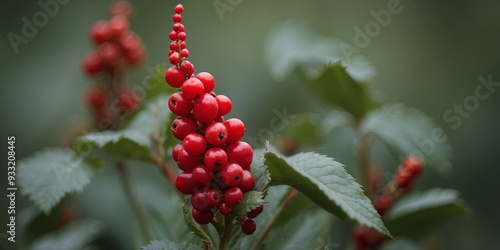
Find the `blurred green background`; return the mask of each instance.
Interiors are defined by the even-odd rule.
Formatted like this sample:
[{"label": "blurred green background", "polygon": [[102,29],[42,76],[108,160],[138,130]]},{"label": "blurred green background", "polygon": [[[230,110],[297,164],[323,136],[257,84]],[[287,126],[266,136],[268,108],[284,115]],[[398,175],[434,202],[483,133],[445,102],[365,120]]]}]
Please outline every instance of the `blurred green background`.
[{"label": "blurred green background", "polygon": [[[391,22],[360,51],[375,66],[377,74],[371,84],[390,102],[401,102],[424,111],[444,128],[454,149],[453,172],[444,177],[429,169],[417,188],[442,187],[459,189],[462,197],[474,210],[473,217],[454,220],[436,232],[439,245],[445,249],[500,249],[500,197],[497,193],[500,176],[500,88],[498,87],[455,129],[443,119],[443,114],[455,104],[463,104],[465,98],[475,94],[479,75],[500,81],[500,3],[493,1],[436,1],[401,0],[402,12],[391,17]],[[285,106],[290,114],[309,112],[321,114],[328,110],[315,100],[299,81],[291,79],[279,83],[272,79],[264,63],[264,48],[269,31],[275,23],[291,18],[305,20],[312,24],[316,32],[324,36],[339,38],[354,46],[355,27],[363,28],[373,18],[369,11],[386,9],[389,1],[329,1],[323,0],[255,1],[243,0],[221,16],[217,12],[212,1],[187,1],[183,3],[186,10],[183,22],[186,27],[190,57],[197,71],[210,71],[217,79],[217,92],[231,97],[234,106],[231,115],[240,117],[247,125],[247,135],[256,135],[260,129],[268,127],[274,108],[282,110]],[[20,35],[24,17],[31,19],[34,14],[42,10],[36,1],[8,1],[2,1],[0,52],[1,58],[0,76],[1,128],[2,138],[12,135],[16,135],[16,152],[19,160],[46,147],[56,146],[89,115],[83,102],[83,94],[92,81],[82,74],[80,65],[83,55],[92,48],[88,38],[88,30],[97,19],[108,19],[108,7],[111,1],[94,1],[72,0],[60,7],[59,11],[25,44],[20,45],[16,54],[7,37],[9,31]],[[142,83],[147,73],[147,68],[166,63],[167,59],[172,8],[178,2],[168,1],[134,1],[136,17],[130,26],[142,39],[149,53],[145,65],[128,76],[131,83]],[[95,178],[95,183],[76,198],[82,205],[82,214],[98,217],[106,211],[120,210],[124,202],[116,177],[108,170]],[[103,219],[116,226],[107,229],[121,242],[130,241],[131,221],[111,217]],[[142,178],[151,178],[164,184],[156,171],[146,169],[135,172],[139,183]],[[341,160],[345,157],[334,152],[351,152],[350,145],[345,148],[325,149],[321,152]],[[94,208],[103,200],[110,202],[110,196],[115,206]],[[130,210],[124,209],[118,216],[130,215]],[[22,208],[31,204],[21,201]],[[5,225],[3,211],[1,224]],[[6,174],[2,171],[2,184]]]}]

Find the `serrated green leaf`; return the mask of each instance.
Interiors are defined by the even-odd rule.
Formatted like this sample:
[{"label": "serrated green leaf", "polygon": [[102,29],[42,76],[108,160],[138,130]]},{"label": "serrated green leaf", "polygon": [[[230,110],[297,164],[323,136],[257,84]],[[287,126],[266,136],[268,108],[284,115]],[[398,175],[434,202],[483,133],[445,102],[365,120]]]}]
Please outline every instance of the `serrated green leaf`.
[{"label": "serrated green leaf", "polygon": [[35,240],[29,249],[38,250],[77,250],[84,249],[85,246],[99,236],[103,232],[105,227],[103,223],[99,221],[93,220],[82,220],[71,224],[62,228],[58,231],[41,236],[39,239]]},{"label": "serrated green leaf", "polygon": [[285,249],[290,250],[309,249],[313,249],[321,243],[324,242],[328,227],[331,221],[331,215],[321,210],[315,210],[301,213],[293,217],[287,222],[270,232],[263,244],[264,245],[258,249]]},{"label": "serrated green leaf", "polygon": [[48,213],[66,194],[80,191],[89,183],[96,170],[88,163],[69,149],[49,149],[44,151],[37,153],[31,157],[19,162],[17,175],[19,184],[23,194],[29,197],[43,212]]},{"label": "serrated green leaf", "polygon": [[265,163],[271,176],[271,181],[270,185],[288,185],[293,187],[301,192],[318,205],[327,211],[343,219],[351,219],[361,224],[375,229],[383,234],[390,236],[389,232],[383,223],[380,216],[374,208],[369,198],[365,196],[361,187],[352,176],[347,173],[343,165],[326,156],[321,155],[314,153],[302,153],[286,158],[267,151],[265,154]]},{"label": "serrated green leaf", "polygon": [[149,137],[141,132],[130,130],[126,130],[124,131],[111,131],[95,132],[86,134],[81,137],[75,142],[74,147],[75,152],[79,154],[85,152],[87,153],[95,149],[103,149],[110,154],[119,160],[132,159],[147,161],[152,161],[151,157],[152,143]]},{"label": "serrated green leaf", "polygon": [[362,124],[360,125],[359,132],[365,135],[373,135],[380,140],[400,159],[410,155],[415,155],[422,159],[426,164],[436,168],[443,174],[448,173],[451,169],[450,160],[452,153],[445,131],[435,124],[432,119],[420,111],[412,108],[409,108],[402,104],[387,104],[376,110],[367,114]]},{"label": "serrated green leaf", "polygon": [[387,214],[385,218],[386,224],[393,234],[397,236],[405,236],[418,238],[423,236],[440,225],[454,217],[465,215],[471,211],[466,204],[458,198],[459,196],[458,192],[454,190],[436,188],[420,193],[413,193],[403,198],[397,202]]},{"label": "serrated green leaf", "polygon": [[139,248],[142,250],[200,250],[204,249],[200,247],[199,246],[184,242],[185,243],[176,243],[166,240],[161,241],[155,240],[153,241],[152,241],[146,246]]},{"label": "serrated green leaf", "polygon": [[252,210],[256,208],[264,203],[263,194],[262,192],[258,191],[251,191],[244,193],[243,197],[240,203],[237,204],[233,209],[233,215],[236,216],[243,216],[245,215]]},{"label": "serrated green leaf", "polygon": [[211,249],[215,249],[214,241],[212,239],[200,226],[199,224],[195,222],[191,214],[191,212],[187,203],[187,201],[183,206],[183,214],[185,222],[193,233],[198,236],[204,241],[208,244],[208,248]]},{"label": "serrated green leaf", "polygon": [[326,65],[317,78],[305,78],[308,80],[308,84],[316,94],[329,104],[340,107],[359,120],[369,111],[378,107],[379,105],[374,99],[367,86],[363,83],[355,81],[349,74],[344,66],[339,62]]},{"label": "serrated green leaf", "polygon": [[264,153],[265,151],[261,149],[257,149],[255,150],[254,151],[254,155],[253,160],[251,166],[251,172],[254,177],[255,183],[253,189],[253,190],[257,191],[261,191],[261,192],[265,190],[271,179],[267,170],[267,168],[264,163]]}]

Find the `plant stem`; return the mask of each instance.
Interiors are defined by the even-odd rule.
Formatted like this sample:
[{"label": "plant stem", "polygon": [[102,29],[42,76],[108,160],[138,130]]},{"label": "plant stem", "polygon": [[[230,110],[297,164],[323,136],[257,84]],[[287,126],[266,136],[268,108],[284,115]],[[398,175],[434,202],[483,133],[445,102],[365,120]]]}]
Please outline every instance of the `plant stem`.
[{"label": "plant stem", "polygon": [[370,170],[369,147],[369,137],[357,135],[356,149],[357,153],[359,170],[360,180],[365,192],[365,195],[371,198],[373,193],[371,182],[370,174]]},{"label": "plant stem", "polygon": [[133,194],[132,187],[129,174],[125,166],[120,162],[115,162],[115,164],[119,173],[128,202],[137,221],[139,225],[141,233],[144,239],[148,242],[153,239],[148,222],[141,208],[139,203]]},{"label": "plant stem", "polygon": [[225,227],[224,225],[224,230],[223,235],[221,235],[219,250],[225,250],[227,249],[227,245],[230,239],[233,227],[232,220],[233,219],[229,216],[225,216],[224,221]]},{"label": "plant stem", "polygon": [[253,249],[258,249],[259,245],[260,245],[271,228],[275,221],[288,203],[299,193],[296,189],[292,189],[290,192],[280,205],[275,211],[275,212],[272,217],[265,226],[264,228],[258,236],[250,248],[250,249],[255,250]]}]

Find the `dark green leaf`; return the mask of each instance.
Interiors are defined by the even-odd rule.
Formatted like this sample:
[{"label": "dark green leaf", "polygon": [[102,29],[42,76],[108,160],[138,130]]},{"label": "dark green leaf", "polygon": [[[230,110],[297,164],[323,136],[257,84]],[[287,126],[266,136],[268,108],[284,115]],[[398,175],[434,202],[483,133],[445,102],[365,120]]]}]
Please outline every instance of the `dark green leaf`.
[{"label": "dark green leaf", "polygon": [[185,221],[185,222],[193,233],[198,236],[204,241],[208,244],[209,249],[215,249],[214,241],[212,239],[200,226],[197,222],[195,222],[191,214],[190,208],[187,204],[187,202],[186,202],[183,207],[183,214]]},{"label": "dark green leaf", "polygon": [[43,212],[48,213],[66,194],[81,191],[90,181],[95,171],[91,164],[88,163],[69,149],[50,149],[37,153],[29,158],[19,162],[17,175],[19,184],[23,194],[29,197]]},{"label": "dark green leaf", "polygon": [[410,155],[414,155],[424,160],[425,164],[437,168],[443,175],[451,170],[451,165],[450,160],[452,152],[445,131],[435,124],[432,119],[418,110],[404,106],[403,104],[388,104],[368,114],[361,125],[359,131],[363,134],[373,134],[379,139],[400,159]]},{"label": "dark green leaf", "polygon": [[129,130],[123,131],[111,131],[95,132],[84,135],[77,140],[74,145],[74,150],[79,154],[87,153],[94,149],[103,149],[110,154],[120,160],[131,159],[136,159],[146,161],[152,161],[151,158],[152,143],[149,136],[137,131]]},{"label": "dark green leaf", "polygon": [[37,250],[78,250],[83,249],[87,244],[91,242],[104,231],[104,225],[102,222],[94,220],[83,220],[71,224],[62,228],[58,231],[41,236],[39,239],[35,240],[30,249]]},{"label": "dark green leaf", "polygon": [[253,160],[251,166],[251,172],[254,177],[255,181],[254,185],[253,190],[258,191],[264,191],[266,188],[271,179],[267,170],[267,168],[264,163],[264,153],[265,151],[261,149],[258,149],[254,150],[254,155]]},{"label": "dark green leaf", "polygon": [[156,240],[152,241],[146,246],[139,248],[142,250],[202,250],[202,248],[196,245],[191,244],[187,243],[176,243],[169,241],[165,240],[161,241]]},{"label": "dark green leaf", "polygon": [[265,155],[265,161],[272,180],[270,185],[288,185],[293,187],[301,192],[318,205],[327,211],[343,219],[351,219],[363,225],[373,228],[386,235],[390,236],[390,233],[384,225],[379,215],[374,208],[369,198],[365,196],[361,187],[346,171],[343,165],[326,156],[321,155],[314,153],[301,153],[288,158],[282,157],[268,151]]},{"label": "dark green leaf", "polygon": [[464,216],[471,211],[466,204],[458,198],[459,194],[454,190],[436,188],[420,193],[414,193],[407,196],[398,201],[392,208],[385,217],[386,225],[395,236],[405,236],[417,238],[424,236],[432,230],[449,220],[458,216]]},{"label": "dark green leaf", "polygon": [[236,205],[233,209],[233,215],[238,216],[243,216],[245,215],[252,210],[256,208],[264,203],[263,194],[262,192],[258,191],[249,191],[244,194],[243,197],[242,201]]}]

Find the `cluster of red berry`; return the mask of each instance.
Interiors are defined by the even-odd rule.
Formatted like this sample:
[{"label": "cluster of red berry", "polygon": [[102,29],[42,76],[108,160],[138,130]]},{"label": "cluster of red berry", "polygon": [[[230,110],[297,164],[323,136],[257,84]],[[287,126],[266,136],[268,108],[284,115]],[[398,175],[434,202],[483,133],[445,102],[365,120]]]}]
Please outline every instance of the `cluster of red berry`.
[{"label": "cluster of red berry", "polygon": [[[418,158],[411,156],[406,158],[398,168],[394,177],[390,183],[384,188],[382,190],[375,201],[375,208],[379,214],[383,217],[388,210],[394,203],[397,199],[410,190],[415,181],[423,172],[423,164]],[[354,230],[353,234],[356,244],[358,250],[371,249],[376,249],[384,242],[386,238],[376,230],[368,227],[360,226]]]},{"label": "cluster of red berry", "polygon": [[[244,193],[252,190],[255,181],[250,171],[253,154],[253,150],[249,144],[240,140],[243,136],[245,129],[244,123],[236,118],[224,120],[223,116],[227,115],[231,110],[232,106],[231,100],[223,95],[216,95],[213,91],[215,84],[214,78],[210,73],[204,72],[194,75],[194,67],[187,59],[189,53],[186,47],[184,26],[180,23],[182,19],[183,6],[179,4],[175,8],[173,31],[168,35],[172,41],[170,45],[169,60],[173,66],[166,71],[165,78],[167,83],[174,88],[180,88],[179,92],[172,94],[168,103],[170,110],[179,117],[172,122],[171,131],[176,138],[182,141],[173,148],[172,156],[182,171],[175,180],[175,186],[182,194],[191,195],[192,213],[194,220],[200,224],[207,224],[214,220],[215,212],[227,216],[231,215],[234,206],[242,200]],[[243,222],[242,229],[245,234],[252,234],[257,226],[253,220],[262,210],[264,206],[260,206],[247,214],[248,219]]]},{"label": "cluster of red berry", "polygon": [[[113,120],[117,115],[130,112],[138,106],[140,99],[134,92],[124,86],[122,75],[127,67],[136,66],[142,63],[145,57],[145,49],[140,39],[136,34],[129,30],[129,20],[133,13],[133,8],[128,1],[121,0],[112,4],[110,11],[112,16],[109,21],[101,20],[96,22],[92,27],[90,33],[91,41],[96,45],[96,49],[88,53],[83,60],[83,70],[88,76],[95,77],[100,81],[92,88],[87,93],[86,100],[87,104],[91,107],[96,121]],[[118,100],[112,103],[109,99]]]}]

